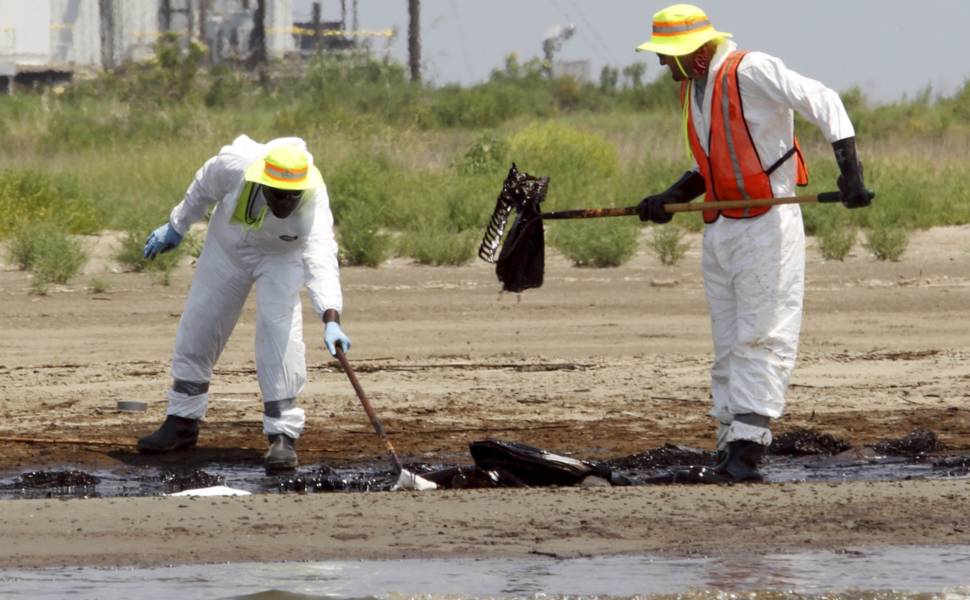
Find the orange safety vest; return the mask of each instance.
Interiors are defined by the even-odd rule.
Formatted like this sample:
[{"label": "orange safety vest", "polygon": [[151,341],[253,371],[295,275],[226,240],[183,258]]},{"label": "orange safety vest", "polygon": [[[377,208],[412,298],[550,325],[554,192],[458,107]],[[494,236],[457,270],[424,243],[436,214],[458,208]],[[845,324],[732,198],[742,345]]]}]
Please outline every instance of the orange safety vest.
[{"label": "orange safety vest", "polygon": [[[796,184],[800,186],[808,185],[808,173],[797,138],[793,139],[793,148],[767,169],[763,167],[745,120],[737,75],[738,66],[747,52],[737,51],[730,54],[714,78],[709,143],[710,155],[705,153],[699,141],[694,125],[687,82],[681,84],[681,102],[688,115],[688,136],[690,147],[706,184],[705,201],[774,198],[769,175],[795,153],[797,162]],[[705,223],[713,223],[721,213],[730,218],[747,218],[765,214],[771,206],[741,209],[713,210],[702,211]]]}]

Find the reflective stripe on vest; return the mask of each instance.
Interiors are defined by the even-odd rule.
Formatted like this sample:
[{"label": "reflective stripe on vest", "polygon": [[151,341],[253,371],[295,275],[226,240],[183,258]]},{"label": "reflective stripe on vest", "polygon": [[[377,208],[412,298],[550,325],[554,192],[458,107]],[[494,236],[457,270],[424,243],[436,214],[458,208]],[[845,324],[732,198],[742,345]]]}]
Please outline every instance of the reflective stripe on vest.
[{"label": "reflective stripe on vest", "polygon": [[[705,153],[697,136],[690,104],[693,100],[686,82],[681,85],[681,100],[688,114],[688,135],[689,145],[706,183],[705,201],[762,198],[774,197],[769,176],[784,160],[779,161],[766,170],[763,166],[745,121],[737,74],[738,67],[747,52],[740,51],[731,53],[713,78],[711,119],[709,137],[709,153]],[[761,215],[771,209],[767,207],[702,211],[705,223],[713,223],[721,213],[730,218],[745,218]],[[796,137],[793,141],[797,163],[796,183],[800,185],[807,185],[807,171]]]}]

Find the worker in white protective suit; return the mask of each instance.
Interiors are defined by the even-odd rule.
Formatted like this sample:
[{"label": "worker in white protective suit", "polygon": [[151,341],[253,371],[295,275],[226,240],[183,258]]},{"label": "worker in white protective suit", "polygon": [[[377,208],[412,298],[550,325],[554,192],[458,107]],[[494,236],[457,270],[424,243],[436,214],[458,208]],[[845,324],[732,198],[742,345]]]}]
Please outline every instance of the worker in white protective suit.
[{"label": "worker in white protective suit", "polygon": [[143,254],[150,259],[177,246],[193,224],[203,218],[213,204],[208,233],[176,335],[166,420],[157,431],[138,440],[138,449],[145,453],[161,453],[194,446],[207,408],[209,384],[214,367],[238,319],[249,292],[255,285],[256,301],[255,355],[257,375],[264,406],[263,428],[270,444],[264,460],[267,472],[291,470],[298,465],[295,442],[304,429],[305,413],[295,403],[306,382],[305,349],[302,332],[301,287],[306,284],[314,309],[324,322],[324,343],[333,355],[337,344],[348,350],[351,342],[339,326],[342,301],[336,243],[326,186],[303,140],[283,137],[262,145],[243,135],[208,160],[197,172],[182,201],[170,213],[169,222],[149,234]]},{"label": "worker in white protective suit", "polygon": [[[862,167],[856,156],[854,128],[837,93],[822,84],[788,69],[780,59],[763,53],[739,51],[730,34],[715,30],[706,14],[696,6],[678,3],[654,14],[652,38],[636,49],[658,53],[661,65],[669,67],[674,80],[680,82],[684,138],[697,165],[664,192],[646,197],[639,205],[640,220],[666,224],[673,215],[664,211],[664,204],[690,201],[704,193],[706,201],[751,199],[794,196],[795,185],[807,185],[807,173],[794,132],[793,110],[818,127],[833,147],[841,174],[837,182],[842,203],[850,209],[869,205],[871,198],[864,185]],[[704,212],[702,267],[713,332],[714,358],[711,374],[713,408],[709,413],[718,423],[717,441],[718,459],[715,468],[685,470],[687,480],[710,482],[760,481],[759,463],[772,440],[770,421],[783,415],[786,391],[795,361],[801,322],[804,286],[805,239],[801,211],[797,203],[767,207]]]}]

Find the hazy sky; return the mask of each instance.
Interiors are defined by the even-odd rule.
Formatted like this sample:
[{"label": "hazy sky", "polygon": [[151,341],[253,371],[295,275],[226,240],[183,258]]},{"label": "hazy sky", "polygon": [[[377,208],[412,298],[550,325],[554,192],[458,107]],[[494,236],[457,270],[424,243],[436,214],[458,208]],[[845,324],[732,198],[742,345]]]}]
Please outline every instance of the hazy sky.
[{"label": "hazy sky", "polygon": [[[717,29],[731,33],[742,48],[764,51],[782,58],[791,69],[822,81],[840,92],[857,84],[872,101],[892,101],[931,86],[934,93],[953,94],[970,75],[970,42],[965,28],[970,21],[970,0],[710,0],[695,3],[705,9]],[[436,83],[471,83],[481,81],[513,51],[523,60],[541,54],[541,41],[549,26],[572,23],[577,27],[574,36],[565,42],[559,57],[567,60],[590,59],[594,79],[604,64],[621,67],[639,60],[648,64],[647,78],[652,80],[660,70],[654,54],[634,53],[634,47],[649,38],[652,13],[673,2],[648,0],[422,0],[421,15],[423,50],[422,62],[426,79]],[[397,28],[399,32],[390,49],[393,58],[407,61],[407,0],[358,0],[359,25],[363,29]],[[322,0],[324,19],[339,20],[340,0]],[[296,20],[310,19],[312,0],[295,0]],[[345,0],[348,12],[354,0]]]}]

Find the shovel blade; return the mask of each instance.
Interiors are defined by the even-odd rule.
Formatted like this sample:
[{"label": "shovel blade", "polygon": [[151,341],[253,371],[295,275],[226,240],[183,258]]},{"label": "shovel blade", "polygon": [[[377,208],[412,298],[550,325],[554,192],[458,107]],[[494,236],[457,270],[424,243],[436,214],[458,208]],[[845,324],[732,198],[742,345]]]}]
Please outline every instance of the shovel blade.
[{"label": "shovel blade", "polygon": [[402,490],[419,491],[423,491],[437,489],[437,484],[407,470],[402,469],[397,482],[391,489],[394,491]]}]

